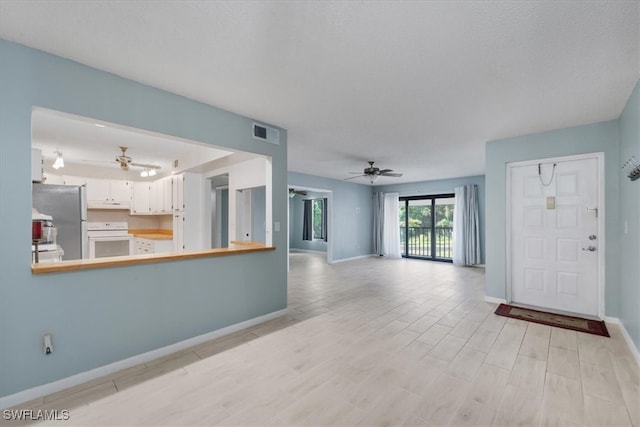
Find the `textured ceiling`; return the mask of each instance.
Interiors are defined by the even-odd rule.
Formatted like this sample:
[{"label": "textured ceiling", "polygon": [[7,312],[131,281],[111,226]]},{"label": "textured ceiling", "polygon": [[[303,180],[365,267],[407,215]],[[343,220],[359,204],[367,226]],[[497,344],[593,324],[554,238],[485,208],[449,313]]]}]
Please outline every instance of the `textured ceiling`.
[{"label": "textured ceiling", "polygon": [[289,170],[340,179],[367,166],[366,160],[375,160],[378,166],[406,173],[402,179],[382,178],[376,184],[417,181],[485,173],[484,146],[490,140],[617,118],[640,75],[639,43],[640,14],[638,1],[527,1],[323,2],[242,2],[184,1],[144,2],[0,1],[0,37],[289,129]]}]

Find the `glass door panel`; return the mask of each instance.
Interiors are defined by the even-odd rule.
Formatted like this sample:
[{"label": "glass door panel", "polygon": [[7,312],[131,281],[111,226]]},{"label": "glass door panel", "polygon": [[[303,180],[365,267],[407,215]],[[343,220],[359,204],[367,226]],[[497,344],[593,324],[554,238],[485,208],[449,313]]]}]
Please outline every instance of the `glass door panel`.
[{"label": "glass door panel", "polygon": [[434,234],[435,258],[452,259],[452,242],[453,218],[455,197],[449,197],[447,198],[439,198],[435,199],[435,223]]},{"label": "glass door panel", "polygon": [[432,215],[432,204],[430,199],[423,199],[421,200],[409,200],[407,209],[408,211],[407,237],[407,255],[418,257],[432,257],[431,237]]}]

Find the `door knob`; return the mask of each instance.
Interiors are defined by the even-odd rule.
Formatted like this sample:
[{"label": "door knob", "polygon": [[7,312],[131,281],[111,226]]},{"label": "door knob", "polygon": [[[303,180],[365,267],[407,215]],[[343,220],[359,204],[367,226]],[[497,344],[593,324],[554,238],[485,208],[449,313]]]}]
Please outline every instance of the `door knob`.
[{"label": "door knob", "polygon": [[596,247],[594,246],[589,246],[586,248],[582,248],[583,251],[592,251],[590,252],[596,251]]}]

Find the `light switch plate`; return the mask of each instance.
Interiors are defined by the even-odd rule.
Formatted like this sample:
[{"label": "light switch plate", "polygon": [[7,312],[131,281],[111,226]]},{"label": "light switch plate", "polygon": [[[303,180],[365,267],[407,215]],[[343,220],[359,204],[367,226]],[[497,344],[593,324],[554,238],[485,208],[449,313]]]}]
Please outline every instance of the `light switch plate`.
[{"label": "light switch plate", "polygon": [[551,196],[546,198],[546,207],[548,210],[552,210],[555,209],[555,197]]}]

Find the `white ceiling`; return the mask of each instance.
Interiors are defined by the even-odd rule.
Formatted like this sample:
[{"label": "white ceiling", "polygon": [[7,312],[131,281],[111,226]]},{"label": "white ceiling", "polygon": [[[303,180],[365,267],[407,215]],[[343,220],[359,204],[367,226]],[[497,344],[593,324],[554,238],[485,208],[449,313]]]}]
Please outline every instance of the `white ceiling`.
[{"label": "white ceiling", "polygon": [[[32,114],[32,147],[42,150],[46,171],[52,173],[118,179],[140,180],[139,172],[144,168],[131,167],[130,172],[123,175],[116,157],[121,154],[119,146],[127,147],[126,154],[136,163],[159,166],[157,177],[196,167],[233,154],[229,151],[213,148],[209,145],[179,139],[158,134],[40,108],[35,108]],[[63,155],[65,167],[55,172],[51,167],[58,151]],[[174,168],[173,163],[178,159],[178,167]]]},{"label": "white ceiling", "polygon": [[403,179],[381,178],[376,184],[418,181],[484,173],[484,151],[485,141],[617,118],[640,75],[640,14],[638,1],[512,1],[314,2],[270,1],[255,2],[197,1],[134,2],[110,1],[0,1],[0,37],[11,40],[288,129],[289,170],[340,179],[367,166],[366,160],[376,160],[377,166],[405,173]]}]

